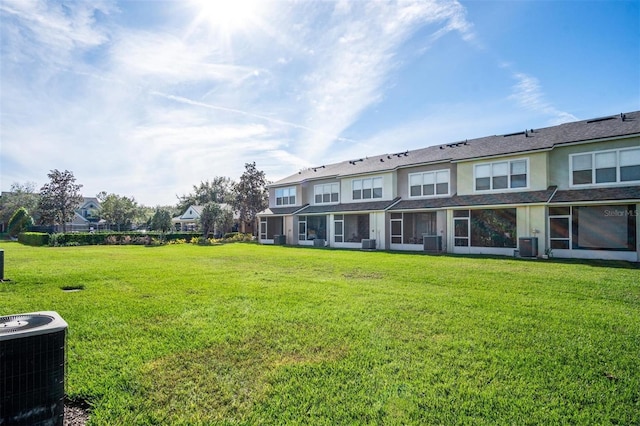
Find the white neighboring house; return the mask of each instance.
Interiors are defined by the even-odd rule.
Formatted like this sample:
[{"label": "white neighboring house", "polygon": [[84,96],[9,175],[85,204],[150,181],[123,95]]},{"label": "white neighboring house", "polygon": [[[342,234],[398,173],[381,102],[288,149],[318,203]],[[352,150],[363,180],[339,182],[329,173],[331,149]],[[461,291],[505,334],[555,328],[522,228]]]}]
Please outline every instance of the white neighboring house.
[{"label": "white neighboring house", "polygon": [[199,223],[203,207],[198,205],[192,205],[187,208],[183,214],[172,219],[172,225],[176,231],[197,231],[199,228]]},{"label": "white neighboring house", "polygon": [[[200,230],[200,218],[204,206],[192,205],[187,208],[183,214],[172,219],[172,225],[176,231],[180,232],[181,231],[187,232]],[[219,205],[222,210],[231,211],[233,214],[234,224],[232,230],[237,230],[237,224],[239,217],[235,211],[234,213],[230,204],[222,203]],[[228,229],[226,230],[216,230],[215,234],[219,231],[223,233],[229,231]]]}]

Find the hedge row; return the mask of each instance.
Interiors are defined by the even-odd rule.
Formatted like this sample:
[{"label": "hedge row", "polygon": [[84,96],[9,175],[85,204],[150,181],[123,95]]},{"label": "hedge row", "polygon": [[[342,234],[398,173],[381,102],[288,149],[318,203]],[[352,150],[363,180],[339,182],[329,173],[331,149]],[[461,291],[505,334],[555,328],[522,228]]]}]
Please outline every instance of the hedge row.
[{"label": "hedge row", "polygon": [[45,233],[35,232],[23,232],[18,234],[18,241],[23,244],[33,246],[44,246],[49,244],[49,234]]},{"label": "hedge row", "polygon": [[100,245],[107,244],[139,244],[143,245],[160,244],[171,241],[180,239],[189,242],[193,238],[201,235],[193,232],[183,233],[173,233],[163,234],[159,232],[150,232],[146,233],[130,232],[60,233],[52,234],[33,232],[25,232],[18,235],[18,241],[26,245],[41,246],[47,245],[52,246]]}]

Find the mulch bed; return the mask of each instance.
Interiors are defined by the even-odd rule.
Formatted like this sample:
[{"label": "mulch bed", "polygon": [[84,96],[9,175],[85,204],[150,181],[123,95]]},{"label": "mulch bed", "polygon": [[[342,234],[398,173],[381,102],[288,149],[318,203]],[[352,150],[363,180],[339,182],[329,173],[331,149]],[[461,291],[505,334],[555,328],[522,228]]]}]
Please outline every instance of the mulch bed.
[{"label": "mulch bed", "polygon": [[63,426],[85,426],[89,418],[89,409],[90,407],[88,403],[84,401],[74,400],[65,399],[64,414],[64,419]]}]

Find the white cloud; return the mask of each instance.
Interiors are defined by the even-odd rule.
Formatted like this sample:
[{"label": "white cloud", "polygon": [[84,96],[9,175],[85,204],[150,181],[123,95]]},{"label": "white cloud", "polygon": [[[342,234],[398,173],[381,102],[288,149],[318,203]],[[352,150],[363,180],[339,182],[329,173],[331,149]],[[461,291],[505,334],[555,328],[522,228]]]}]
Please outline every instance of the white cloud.
[{"label": "white cloud", "polygon": [[[310,42],[314,52],[320,52],[313,57],[314,66],[304,79],[306,87],[302,96],[308,106],[305,124],[310,127],[326,129],[325,134],[341,134],[368,108],[382,99],[384,85],[391,72],[397,68],[396,54],[402,43],[420,28],[427,24],[440,26],[431,38],[437,38],[450,31],[459,31],[465,38],[472,39],[471,25],[465,20],[463,8],[456,2],[417,2],[385,3],[363,2],[337,3],[330,24],[320,39],[316,43]],[[326,151],[336,140],[318,133],[307,135],[308,142],[304,147],[309,159],[324,155]]]},{"label": "white cloud", "polygon": [[577,120],[577,117],[567,112],[561,111],[545,100],[541,86],[538,79],[532,76],[520,72],[516,72],[511,76],[517,81],[513,88],[513,92],[509,97],[518,103],[522,108],[547,115],[552,117],[549,122],[550,126]]},{"label": "white cloud", "polygon": [[118,37],[113,46],[111,52],[115,72],[143,79],[151,79],[156,83],[174,85],[184,82],[203,81],[222,81],[226,83],[237,83],[244,79],[253,75],[256,71],[254,67],[223,63],[214,50],[209,46],[196,42],[188,42],[169,34],[144,31],[123,31]]},{"label": "white cloud", "polygon": [[0,3],[0,12],[3,16],[3,25],[10,38],[9,42],[13,47],[11,53],[24,60],[34,60],[55,63],[65,62],[70,54],[77,50],[81,50],[100,45],[108,41],[108,33],[105,28],[96,26],[96,14],[110,14],[114,9],[109,3],[98,1],[87,2],[85,1],[75,2],[69,5],[63,3],[40,0],[5,0]]}]

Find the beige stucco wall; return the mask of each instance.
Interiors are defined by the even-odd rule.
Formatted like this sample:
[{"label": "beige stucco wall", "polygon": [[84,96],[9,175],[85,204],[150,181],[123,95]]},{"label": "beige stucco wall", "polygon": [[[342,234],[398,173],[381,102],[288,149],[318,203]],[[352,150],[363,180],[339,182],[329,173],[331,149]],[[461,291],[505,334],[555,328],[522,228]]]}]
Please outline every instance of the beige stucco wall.
[{"label": "beige stucco wall", "polygon": [[557,185],[559,189],[569,189],[570,180],[569,175],[570,171],[569,156],[571,154],[625,148],[636,147],[640,146],[640,138],[637,137],[633,138],[619,139],[607,141],[566,146],[555,148],[550,152],[549,159],[549,177],[550,185]]},{"label": "beige stucco wall", "polygon": [[546,246],[547,235],[546,226],[546,206],[541,206],[533,205],[531,206],[523,206],[517,208],[517,234],[518,238],[529,237],[538,237],[538,256],[543,256]]},{"label": "beige stucco wall", "polygon": [[[478,164],[508,160],[525,159],[529,159],[529,188],[518,188],[510,191],[545,190],[548,186],[547,173],[548,167],[547,156],[548,152],[541,152],[539,153],[533,153],[507,156],[457,163],[457,191],[458,195],[465,195],[483,193],[487,193],[488,191],[474,192],[474,166]],[[503,192],[506,190],[501,190],[497,192]]]}]

